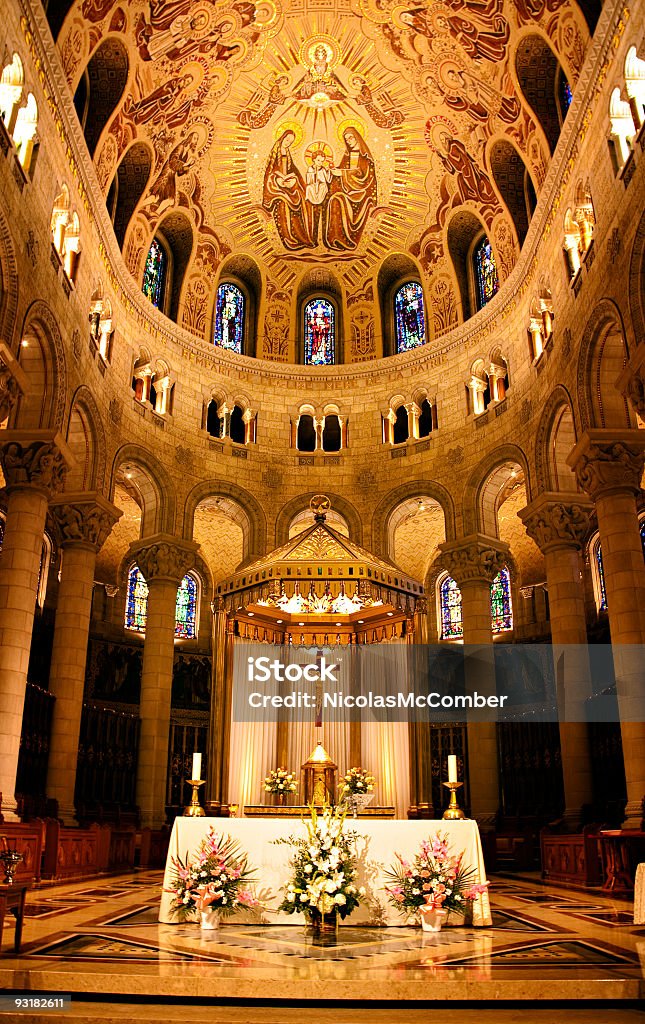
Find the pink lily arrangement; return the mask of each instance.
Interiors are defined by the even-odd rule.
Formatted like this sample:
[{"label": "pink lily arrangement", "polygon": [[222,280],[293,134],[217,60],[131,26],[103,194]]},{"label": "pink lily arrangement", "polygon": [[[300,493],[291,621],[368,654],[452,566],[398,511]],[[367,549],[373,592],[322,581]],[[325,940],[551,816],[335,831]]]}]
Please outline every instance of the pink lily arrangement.
[{"label": "pink lily arrangement", "polygon": [[411,863],[396,853],[396,864],[386,873],[391,882],[385,888],[390,902],[402,913],[409,915],[424,907],[449,910],[464,915],[468,903],[478,898],[488,888],[488,882],[482,883],[474,881],[475,869],[463,867],[463,852],[456,856],[450,854],[446,835],[439,833],[430,839],[422,841],[420,850]]},{"label": "pink lily arrangement", "polygon": [[167,890],[173,895],[173,910],[182,918],[191,917],[195,911],[200,912],[210,907],[227,916],[239,909],[252,909],[260,905],[249,887],[252,873],[238,843],[229,836],[219,834],[212,828],[191,860],[187,853],[185,858],[172,858],[172,864],[175,872],[171,888]]}]

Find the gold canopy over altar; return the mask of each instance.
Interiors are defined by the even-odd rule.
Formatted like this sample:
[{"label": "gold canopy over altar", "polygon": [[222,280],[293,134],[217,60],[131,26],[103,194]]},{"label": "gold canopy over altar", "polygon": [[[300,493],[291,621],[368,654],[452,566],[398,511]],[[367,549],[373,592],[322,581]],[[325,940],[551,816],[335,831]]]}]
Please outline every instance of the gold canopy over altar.
[{"label": "gold canopy over altar", "polygon": [[262,781],[269,770],[282,765],[298,771],[317,742],[322,742],[342,770],[364,763],[377,778],[375,804],[396,808],[397,816],[404,817],[419,804],[416,751],[418,727],[402,722],[294,722],[286,712],[274,722],[232,722],[231,707],[236,645],[244,644],[277,645],[285,662],[299,650],[335,647],[348,650],[367,644],[388,643],[401,648],[400,674],[407,672],[406,644],[427,642],[426,607],[423,586],[393,565],[349,540],[328,523],[329,498],[320,494],[311,500],[312,523],[286,543],[219,583],[213,605],[213,693],[206,803],[211,813],[225,813],[229,804],[258,805],[262,796]]}]

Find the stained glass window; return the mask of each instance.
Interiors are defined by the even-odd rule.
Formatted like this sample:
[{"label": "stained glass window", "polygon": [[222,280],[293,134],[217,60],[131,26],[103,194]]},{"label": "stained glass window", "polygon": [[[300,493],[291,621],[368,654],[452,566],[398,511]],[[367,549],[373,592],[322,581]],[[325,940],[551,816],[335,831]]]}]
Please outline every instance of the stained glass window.
[{"label": "stained glass window", "polygon": [[[644,559],[645,559],[645,519],[643,519],[640,524],[640,534],[642,550]],[[0,540],[0,547],[1,545],[1,538]]]},{"label": "stained glass window", "polygon": [[455,639],[463,636],[462,603],[461,591],[452,577],[446,577],[440,585],[441,636],[442,639]]},{"label": "stained glass window", "polygon": [[397,353],[408,351],[426,343],[423,294],[421,286],[416,282],[411,281],[406,283],[396,292],[394,304],[396,339],[396,349]]},{"label": "stained glass window", "polygon": [[194,639],[196,635],[197,595],[197,583],[194,577],[189,574],[182,579],[177,595],[175,621],[175,637],[185,639]]},{"label": "stained glass window", "polygon": [[598,542],[595,549],[596,561],[598,577],[598,586],[600,601],[599,606],[599,610],[606,611],[608,606],[604,576],[604,571],[602,553],[600,542]]},{"label": "stained glass window", "polygon": [[138,566],[133,565],[129,572],[128,576],[125,627],[138,632],[145,632],[147,616],[148,586]]},{"label": "stained glass window", "polygon": [[503,568],[494,579],[491,588],[491,622],[493,634],[513,629],[513,621],[509,569]]},{"label": "stained glass window", "polygon": [[143,278],[143,292],[156,308],[162,309],[164,298],[168,258],[165,250],[159,241],[155,238],[152,242],[146,260]]},{"label": "stained glass window", "polygon": [[231,283],[224,283],[219,286],[217,293],[214,334],[214,344],[238,353],[242,354],[245,308],[245,298],[243,293],[238,287]]},{"label": "stained glass window", "polygon": [[562,73],[559,80],[560,97],[561,109],[563,118],[565,117],[571,104],[573,97],[572,90],[568,81],[564,74]]},{"label": "stained glass window", "polygon": [[[175,619],[175,638],[191,639],[196,637],[198,598],[198,585],[196,579],[188,573],[182,581],[177,592]],[[129,571],[128,578],[125,627],[137,632],[145,633],[147,618],[148,586],[138,566],[134,565]]]},{"label": "stained glass window", "polygon": [[335,310],[333,305],[330,301],[323,298],[316,298],[307,303],[304,310],[304,343],[305,363],[311,365],[331,365],[335,363]]},{"label": "stained glass window", "polygon": [[473,256],[477,296],[477,305],[480,309],[489,302],[497,292],[499,287],[498,273],[491,245],[488,239],[485,235],[474,249]]}]

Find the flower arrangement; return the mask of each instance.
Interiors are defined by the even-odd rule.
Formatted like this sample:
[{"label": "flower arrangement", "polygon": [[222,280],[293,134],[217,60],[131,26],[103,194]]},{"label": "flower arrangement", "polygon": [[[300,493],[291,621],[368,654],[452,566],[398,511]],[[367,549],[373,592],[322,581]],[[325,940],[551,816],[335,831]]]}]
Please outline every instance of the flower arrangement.
[{"label": "flower arrangement", "polygon": [[346,772],[342,789],[342,795],[345,799],[350,796],[367,794],[373,791],[375,781],[374,777],[361,767],[353,767]]},{"label": "flower arrangement", "polygon": [[397,863],[386,875],[393,880],[386,888],[390,902],[403,913],[409,914],[428,907],[465,914],[466,905],[487,889],[489,883],[476,883],[471,881],[476,869],[462,867],[463,853],[453,856],[449,853],[446,834],[437,833],[433,839],[421,841],[421,850],[411,863],[396,853]]},{"label": "flower arrangement", "polygon": [[252,870],[248,868],[246,856],[242,853],[239,844],[228,835],[220,835],[211,827],[209,834],[201,843],[194,860],[173,858],[172,863],[175,873],[172,886],[169,890],[175,897],[172,904],[173,910],[182,918],[188,918],[195,911],[200,913],[210,908],[226,916],[239,909],[250,909],[259,905],[248,886],[251,881]]},{"label": "flower arrangement", "polygon": [[291,845],[295,850],[291,863],[294,875],[285,888],[285,896],[278,909],[289,914],[300,912],[306,915],[312,922],[327,915],[338,915],[343,919],[352,913],[366,892],[355,885],[356,861],[352,846],[357,833],[344,831],[345,813],[337,808],[325,807],[320,815],[312,804],[310,820],[304,820],[307,830],[306,837],[291,837],[276,840],[277,844]]},{"label": "flower arrangement", "polygon": [[264,790],[268,793],[281,793],[296,792],[298,785],[294,773],[288,772],[286,768],[280,768],[271,770],[264,780]]}]

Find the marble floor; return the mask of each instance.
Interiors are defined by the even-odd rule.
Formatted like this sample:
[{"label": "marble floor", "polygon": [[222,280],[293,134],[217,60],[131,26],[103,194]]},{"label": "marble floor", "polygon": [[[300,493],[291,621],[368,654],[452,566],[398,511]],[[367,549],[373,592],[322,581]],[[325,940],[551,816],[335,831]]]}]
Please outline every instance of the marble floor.
[{"label": "marble floor", "polygon": [[[631,904],[595,893],[577,892],[527,879],[491,878],[492,928],[454,927],[432,935],[411,927],[387,928],[341,927],[336,946],[314,947],[299,927],[226,924],[218,932],[202,933],[196,924],[168,925],[156,921],[162,873],[150,872],[43,888],[30,891],[20,956],[12,953],[12,918],[6,920],[0,962],[0,1017],[22,1020],[7,998],[19,991],[71,995],[72,1011],[43,1013],[42,1019],[78,1020],[207,1021],[211,1024],[302,1024],[303,1013],[319,1024],[406,1024],[429,1019],[428,1004],[432,1004],[432,1024],[483,1024],[490,1019],[498,1024],[562,1024],[563,1009],[551,1009],[549,1004],[567,1002],[566,1018],[573,1024],[645,1024],[645,928],[632,925]],[[30,1022],[41,1019],[30,1011]]]}]

